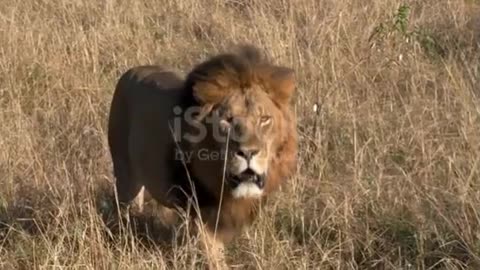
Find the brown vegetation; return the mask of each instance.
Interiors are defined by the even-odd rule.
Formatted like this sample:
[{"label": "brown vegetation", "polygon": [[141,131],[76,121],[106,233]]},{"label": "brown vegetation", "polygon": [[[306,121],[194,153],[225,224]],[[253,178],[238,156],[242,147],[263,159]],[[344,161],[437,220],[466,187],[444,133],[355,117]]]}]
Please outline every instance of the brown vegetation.
[{"label": "brown vegetation", "polygon": [[295,68],[298,82],[296,105],[300,135],[300,161],[297,174],[269,203],[254,226],[228,249],[229,265],[252,269],[480,269],[480,75],[478,1],[320,0],[273,1],[247,0],[210,1],[90,1],[2,0],[0,6],[0,201],[0,269],[32,269],[62,267],[97,269],[191,269],[200,259],[194,240],[169,248],[143,240],[157,237],[158,231],[136,234],[123,229],[113,232],[104,224],[101,214],[111,209],[108,199],[113,180],[106,138],[107,115],[116,79],[129,67],[140,64],[162,64],[184,72],[197,62],[237,43],[248,42],[264,48],[272,57]]}]

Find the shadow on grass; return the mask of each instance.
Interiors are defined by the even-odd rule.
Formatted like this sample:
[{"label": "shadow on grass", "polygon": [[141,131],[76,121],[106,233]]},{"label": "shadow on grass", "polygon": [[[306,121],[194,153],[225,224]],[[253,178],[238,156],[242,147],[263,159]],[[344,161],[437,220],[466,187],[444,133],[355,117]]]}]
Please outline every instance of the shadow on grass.
[{"label": "shadow on grass", "polygon": [[144,213],[140,213],[130,210],[128,216],[124,210],[121,215],[116,203],[112,192],[104,187],[99,187],[93,191],[93,195],[81,194],[74,198],[68,197],[59,197],[45,189],[28,187],[24,192],[16,192],[25,196],[8,199],[0,198],[0,249],[14,245],[19,235],[30,238],[41,237],[45,241],[55,242],[59,238],[65,238],[65,234],[75,233],[75,229],[84,230],[88,229],[100,233],[102,241],[115,245],[122,242],[134,240],[139,243],[141,247],[149,249],[169,248],[183,243],[185,237],[179,229],[180,217],[173,212],[150,201],[145,207]]},{"label": "shadow on grass", "polygon": [[184,244],[185,238],[184,232],[178,229],[185,223],[180,215],[175,210],[163,207],[152,200],[146,202],[143,213],[140,213],[134,209],[119,208],[113,192],[103,190],[98,192],[96,200],[96,209],[98,214],[101,218],[109,238],[114,241],[120,237],[130,236],[141,242],[144,247],[150,248],[155,248],[159,246],[168,247]]},{"label": "shadow on grass", "polygon": [[[81,194],[77,197],[56,197],[46,189],[35,189],[30,187],[24,192],[17,192],[23,196],[15,196],[10,199],[0,198],[0,252],[2,258],[9,258],[14,268],[31,269],[43,261],[49,261],[53,257],[59,257],[63,265],[73,265],[79,262],[76,254],[88,253],[101,247],[102,253],[122,255],[126,252],[138,256],[156,257],[170,269],[177,269],[179,265],[196,265],[202,262],[198,250],[189,248],[194,243],[182,227],[182,220],[171,211],[166,211],[154,203],[147,204],[142,214],[132,211],[127,215],[120,215],[111,192],[107,189],[97,187],[90,194]],[[93,260],[84,262],[93,263],[97,259]],[[116,263],[107,259],[112,265]]]}]

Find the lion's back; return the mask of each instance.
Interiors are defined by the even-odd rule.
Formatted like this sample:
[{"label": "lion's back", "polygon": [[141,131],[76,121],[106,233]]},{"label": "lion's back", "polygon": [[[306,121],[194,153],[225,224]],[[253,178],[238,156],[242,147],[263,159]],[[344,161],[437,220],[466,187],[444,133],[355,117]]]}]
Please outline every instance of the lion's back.
[{"label": "lion's back", "polygon": [[[147,66],[139,66],[131,68],[122,75],[117,85],[115,95],[124,101],[117,104],[128,114],[128,121],[132,132],[138,131],[139,132],[151,133],[155,127],[161,128],[166,127],[169,121],[173,116],[174,108],[180,106],[183,93],[183,79],[173,72],[167,70],[160,66],[149,65]],[[138,123],[143,126],[137,128]]]},{"label": "lion's back", "polygon": [[136,66],[122,74],[117,84],[112,102],[109,123],[109,143],[113,160],[120,166],[125,166],[118,171],[128,170],[128,187],[134,182],[145,186],[154,197],[165,197],[165,193],[171,188],[172,184],[170,177],[172,169],[169,163],[171,159],[170,154],[174,146],[174,140],[170,131],[175,115],[175,107],[181,105],[183,93],[183,79],[178,75],[159,66]]}]

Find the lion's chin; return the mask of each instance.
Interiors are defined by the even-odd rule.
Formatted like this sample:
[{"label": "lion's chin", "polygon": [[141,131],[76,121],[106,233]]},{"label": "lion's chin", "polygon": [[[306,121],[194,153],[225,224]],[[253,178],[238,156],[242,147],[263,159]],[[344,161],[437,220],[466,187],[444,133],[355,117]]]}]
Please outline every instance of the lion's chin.
[{"label": "lion's chin", "polygon": [[261,197],[263,193],[263,189],[260,188],[256,183],[250,182],[242,182],[236,187],[232,190],[232,196],[235,198],[257,198]]}]

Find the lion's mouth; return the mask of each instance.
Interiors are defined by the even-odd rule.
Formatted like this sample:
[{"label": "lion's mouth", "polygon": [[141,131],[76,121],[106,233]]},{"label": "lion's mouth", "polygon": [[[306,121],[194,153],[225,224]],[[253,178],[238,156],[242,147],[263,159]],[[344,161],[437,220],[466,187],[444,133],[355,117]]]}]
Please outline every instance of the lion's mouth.
[{"label": "lion's mouth", "polygon": [[229,181],[232,188],[233,189],[235,188],[242,183],[253,183],[255,184],[262,190],[265,184],[265,176],[262,174],[258,174],[253,171],[254,170],[248,169],[243,172],[237,175],[231,175]]}]

